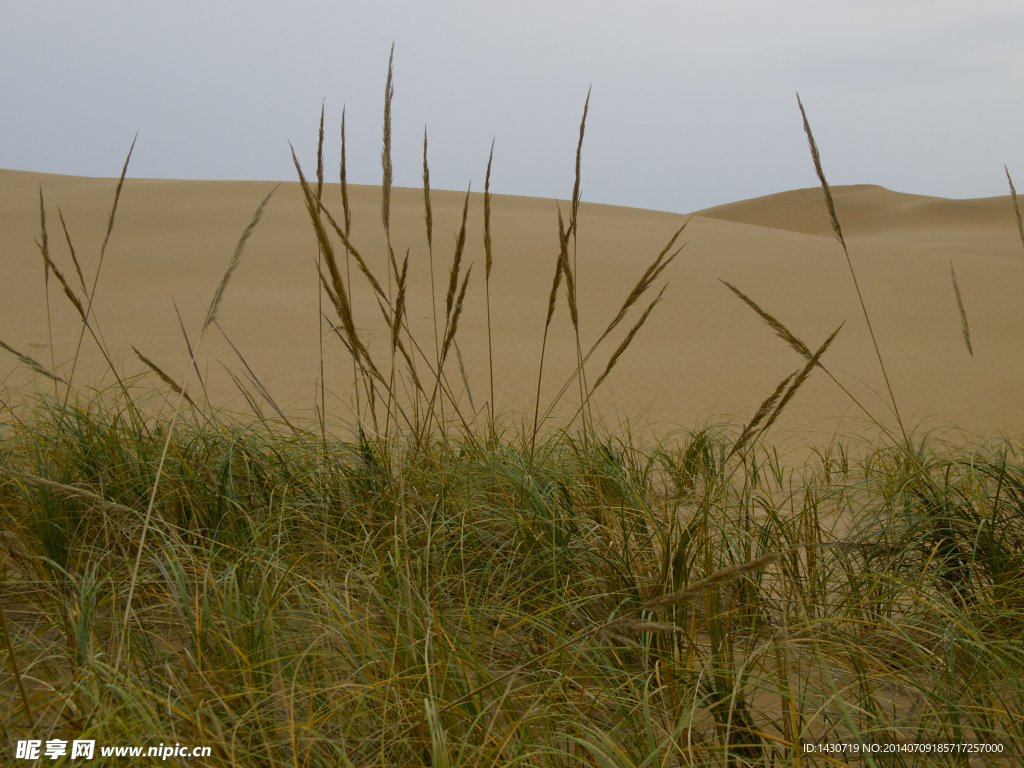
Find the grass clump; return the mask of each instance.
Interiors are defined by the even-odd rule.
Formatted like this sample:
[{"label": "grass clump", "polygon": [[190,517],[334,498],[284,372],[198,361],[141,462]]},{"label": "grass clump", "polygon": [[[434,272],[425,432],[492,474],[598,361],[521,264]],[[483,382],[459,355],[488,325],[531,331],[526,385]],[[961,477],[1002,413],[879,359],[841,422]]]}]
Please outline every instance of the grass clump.
[{"label": "grass clump", "polygon": [[[1024,467],[1019,446],[1007,442],[971,452],[883,427],[892,442],[877,446],[837,443],[801,466],[785,467],[766,441],[769,428],[823,359],[838,330],[820,344],[806,344],[740,289],[728,287],[805,359],[741,429],[709,428],[647,445],[597,428],[589,404],[664,294],[647,297],[675,255],[676,231],[590,347],[581,338],[575,296],[580,154],[568,224],[559,215],[559,244],[543,337],[546,341],[563,283],[576,341],[577,365],[555,402],[578,385],[576,415],[559,430],[541,429],[554,404],[535,409],[503,424],[495,416],[492,381],[482,429],[449,387],[447,372],[473,267],[463,265],[466,213],[452,258],[442,316],[434,300],[434,348],[424,351],[405,313],[408,255],[400,263],[387,236],[387,287],[352,243],[342,154],[343,213],[336,219],[322,199],[322,117],[315,188],[294,159],[319,249],[317,278],[353,364],[358,419],[344,436],[329,432],[322,410],[311,430],[286,420],[229,418],[136,349],[137,356],[178,399],[171,409],[138,381],[118,374],[118,388],[87,395],[58,371],[3,345],[57,387],[52,394],[5,406],[0,447],[4,726],[8,747],[25,738],[93,738],[102,744],[161,742],[211,747],[210,765],[650,766],[825,765],[838,759],[807,744],[932,745],[936,748],[840,755],[852,764],[1015,764],[1024,743]],[[390,341],[386,356],[375,357],[362,340],[351,298],[352,260],[374,293]],[[190,355],[190,370],[264,206],[264,200],[231,257]],[[589,385],[586,364],[638,304],[645,307]],[[391,65],[385,99],[382,224],[389,230]],[[491,149],[485,185],[485,298],[494,261],[489,226]],[[426,134],[423,165],[425,222],[434,263]],[[79,308],[83,329],[101,346],[91,312],[93,288]],[[988,752],[939,752],[939,744],[983,744]],[[44,261],[73,297],[42,237]],[[816,145],[811,142],[816,169],[828,194]],[[834,229],[854,270],[832,205]]]}]

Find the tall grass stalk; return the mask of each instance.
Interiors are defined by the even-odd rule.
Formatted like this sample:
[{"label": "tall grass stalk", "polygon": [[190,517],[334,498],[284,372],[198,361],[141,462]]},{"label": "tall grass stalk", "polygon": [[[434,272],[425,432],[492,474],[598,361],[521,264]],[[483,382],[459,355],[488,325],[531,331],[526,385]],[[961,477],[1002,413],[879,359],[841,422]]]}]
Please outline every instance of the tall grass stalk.
[{"label": "tall grass stalk", "polygon": [[1022,220],[1021,208],[1019,204],[1015,187],[1007,167],[1003,166],[1005,171],[1011,193],[1011,197],[1014,208],[1018,231],[1021,241],[1023,247],[1024,245],[1024,220]]},{"label": "tall grass stalk", "polygon": [[986,433],[986,444],[991,446],[992,442],[982,396],[975,358],[974,357],[969,326],[966,312],[953,263],[951,258],[950,267],[953,287],[961,321],[961,329],[965,345],[970,357],[975,380],[977,393]]},{"label": "tall grass stalk", "polygon": [[[51,361],[51,368],[56,369],[56,360],[53,341],[52,323],[49,290],[49,276],[50,272],[49,259],[44,256],[44,287],[47,322],[47,332]],[[45,254],[49,251],[45,209],[42,187],[40,185],[39,192],[40,222],[40,231],[41,249]],[[59,396],[58,383],[54,380],[55,395]]]},{"label": "tall grass stalk", "polygon": [[[89,321],[92,314],[93,304],[98,286],[106,251],[113,229],[121,193],[129,164],[137,138],[137,133],[129,149],[115,191],[114,198],[108,218],[106,229],[91,287],[84,295],[85,299],[85,309],[71,371],[68,377],[68,385],[64,401],[66,405],[71,392],[72,385],[86,331],[89,327]],[[116,377],[117,371],[113,370]]]},{"label": "tall grass stalk", "polygon": [[[346,149],[346,137],[345,124],[346,108],[343,107],[340,131],[341,139],[341,156],[339,169],[340,187],[343,210],[343,219],[345,242],[347,244],[351,231],[351,214],[348,195]],[[352,361],[354,399],[355,397],[354,410],[357,424],[362,424],[362,413],[360,403],[360,385],[357,361],[353,356]],[[347,298],[350,306],[352,302],[351,253],[346,245],[345,255],[346,279],[349,293]]]},{"label": "tall grass stalk", "polygon": [[862,294],[837,214],[830,188],[824,174],[819,152],[803,105],[797,93],[798,104],[803,120],[804,128],[815,169],[823,191],[833,232],[843,249],[844,254],[872,342],[889,395],[892,408],[905,443],[909,446],[909,436],[904,426],[869,315]]},{"label": "tall grass stalk", "polygon": [[[326,451],[326,405],[323,330],[324,315],[322,302],[323,293],[318,281],[317,291],[319,362],[318,368],[320,401],[319,406],[319,421]],[[316,197],[319,204],[322,199],[324,176],[323,149],[324,141],[324,130],[325,102],[322,102],[317,145],[317,178]],[[318,243],[317,266],[318,276],[322,271],[322,252]]]},{"label": "tall grass stalk", "polygon": [[490,278],[492,266],[492,243],[490,222],[491,218],[491,204],[490,181],[494,147],[494,141],[492,140],[485,178],[484,205],[484,236],[485,258],[485,282],[488,348],[488,364],[490,397],[489,402],[489,419],[490,439],[494,441],[496,437],[495,428],[495,403],[493,361],[493,345],[491,323]]},{"label": "tall grass stalk", "polygon": [[166,428],[166,435],[160,455],[140,533],[123,615],[122,640],[119,646],[114,666],[119,669],[122,659],[124,644],[132,614],[132,603],[148,532],[167,455],[174,433],[174,429],[185,395],[195,360],[209,327],[215,320],[229,282],[240,262],[246,243],[258,224],[271,197],[277,189],[276,185],[260,203],[252,219],[243,232],[210,304],[181,388],[170,423]]}]

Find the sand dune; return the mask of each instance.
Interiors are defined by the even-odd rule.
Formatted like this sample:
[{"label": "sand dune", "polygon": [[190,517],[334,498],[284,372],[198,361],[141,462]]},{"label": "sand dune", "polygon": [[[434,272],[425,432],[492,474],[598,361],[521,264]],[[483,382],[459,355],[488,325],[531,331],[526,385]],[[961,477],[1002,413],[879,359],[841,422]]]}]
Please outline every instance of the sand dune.
[{"label": "sand dune", "polygon": [[[884,384],[841,249],[833,238],[820,190],[807,188],[696,212],[683,235],[686,247],[664,275],[669,284],[665,297],[596,398],[596,409],[612,425],[627,416],[663,435],[723,416],[742,421],[802,361],[718,281],[733,282],[815,348],[840,324],[846,323],[824,362],[875,418],[890,420]],[[984,430],[971,360],[964,346],[950,276],[950,259],[955,263],[967,309],[982,397],[992,432],[1024,433],[1021,403],[1024,258],[1010,199],[949,200],[897,193],[875,186],[835,187],[837,206],[901,413],[911,425],[955,425],[980,435]],[[272,183],[127,180],[95,300],[98,326],[124,372],[142,374],[132,344],[180,381],[188,358],[174,303],[193,342],[212,294],[243,228]],[[221,327],[281,408],[298,419],[312,412],[319,359],[317,249],[297,183],[282,184],[248,247],[221,311]],[[116,181],[0,170],[0,340],[67,374],[77,346],[79,322],[52,276],[49,285],[50,326],[39,251],[39,187],[46,197],[49,248],[68,279],[79,286],[58,216],[59,205],[90,285]],[[506,414],[532,413],[545,311],[557,253],[556,201],[495,195],[493,206],[494,267],[491,288],[497,404]],[[577,256],[583,345],[596,339],[642,272],[687,216],[586,203],[581,207]],[[866,416],[834,382],[817,370],[778,425],[776,440],[793,447],[862,428]],[[400,259],[410,249],[410,317],[425,354],[432,357],[430,270],[420,189],[395,189],[392,205],[392,242]],[[466,261],[475,264],[459,340],[477,410],[488,400],[481,195],[470,200]],[[249,374],[219,331],[206,340],[199,367],[212,402],[240,411],[248,408],[229,372],[243,382]],[[386,274],[378,187],[351,187],[354,241],[382,277]],[[434,192],[434,276],[438,304],[443,304],[463,194]],[[549,343],[541,403],[547,403],[570,376],[577,356],[568,313],[561,298]],[[351,360],[328,328],[324,353],[329,411],[337,422],[352,421]],[[357,321],[374,354],[387,363],[388,337],[371,295],[353,269]],[[85,363],[74,375],[79,385],[111,382],[87,337]],[[34,385],[30,373],[4,352],[0,370],[9,391]],[[627,321],[595,355],[587,371],[592,383],[629,326]],[[562,399],[562,418],[580,402],[575,383]],[[333,212],[341,209],[337,184],[325,187],[324,198]],[[454,359],[446,372],[458,393],[465,389]]]}]

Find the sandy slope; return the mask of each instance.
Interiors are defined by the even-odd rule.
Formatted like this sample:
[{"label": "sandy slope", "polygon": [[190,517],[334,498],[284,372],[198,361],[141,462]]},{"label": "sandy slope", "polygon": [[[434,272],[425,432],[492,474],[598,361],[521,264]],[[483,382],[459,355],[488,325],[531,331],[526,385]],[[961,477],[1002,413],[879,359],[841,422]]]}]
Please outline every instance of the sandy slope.
[{"label": "sandy slope", "polygon": [[[663,433],[700,425],[714,415],[747,418],[782,379],[802,362],[718,281],[734,282],[813,347],[846,320],[825,364],[876,418],[887,419],[885,387],[841,249],[831,233],[819,189],[787,192],[697,212],[681,238],[688,244],[665,274],[669,290],[595,400],[608,422],[629,415]],[[840,216],[900,410],[908,424],[952,424],[984,432],[972,366],[963,343],[948,267],[953,258],[967,307],[981,391],[992,432],[1023,433],[1024,307],[1018,299],[1024,280],[1024,256],[1008,197],[959,201],[900,194],[873,185],[835,188]],[[126,373],[142,373],[133,345],[181,381],[188,359],[173,301],[194,343],[204,310],[244,227],[271,183],[128,180],[95,298],[99,328]],[[300,419],[314,407],[319,353],[315,243],[297,184],[283,184],[251,241],[223,305],[220,326],[282,409]],[[0,340],[51,366],[42,261],[32,240],[39,238],[39,186],[46,196],[49,246],[68,279],[79,284],[56,212],[61,207],[88,283],[92,284],[115,181],[0,170]],[[498,195],[493,199],[494,263],[491,287],[497,402],[506,413],[532,412],[545,310],[557,253],[556,202]],[[584,204],[580,213],[578,255],[580,313],[584,345],[595,339],[644,269],[687,217],[675,214]],[[430,275],[421,190],[397,189],[392,202],[392,242],[400,260],[409,248],[410,318],[425,353],[432,358]],[[780,423],[775,438],[791,447],[862,427],[864,414],[826,375],[817,370]],[[474,264],[460,344],[477,410],[488,400],[481,195],[471,196],[466,261]],[[232,409],[248,409],[229,373],[244,381],[248,373],[219,331],[206,340],[199,367],[213,402]],[[441,311],[462,203],[461,193],[434,192],[434,254],[436,293]],[[379,187],[352,187],[353,240],[385,278]],[[351,421],[351,361],[329,329],[324,341],[328,411],[336,421]],[[542,403],[547,403],[572,372],[576,347],[562,297],[549,343]],[[55,366],[67,376],[77,343],[79,323],[52,276],[49,293]],[[389,358],[386,332],[363,279],[354,281],[359,327],[385,369]],[[88,337],[84,365],[74,374],[77,384],[110,383]],[[0,371],[11,391],[33,380],[11,355],[2,353]],[[587,367],[592,383],[631,322],[627,321]],[[329,207],[340,214],[339,187],[329,184],[323,192]],[[570,413],[580,399],[574,383],[561,401]],[[446,370],[456,391],[464,390],[455,359]]]}]

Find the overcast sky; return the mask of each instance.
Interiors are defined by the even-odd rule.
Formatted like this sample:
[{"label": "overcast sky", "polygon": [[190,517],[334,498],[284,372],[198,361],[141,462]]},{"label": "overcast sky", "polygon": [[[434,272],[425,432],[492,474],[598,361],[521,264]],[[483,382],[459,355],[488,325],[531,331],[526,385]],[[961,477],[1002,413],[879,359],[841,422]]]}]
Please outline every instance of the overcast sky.
[{"label": "overcast sky", "polygon": [[1024,4],[1018,0],[813,0],[725,0],[721,2],[528,2],[362,2],[227,0],[124,1],[6,0],[0,4],[0,168],[95,176],[117,176],[134,132],[139,134],[130,177],[293,180],[287,141],[313,167],[320,102],[326,100],[328,179],[337,181],[340,111],[347,104],[349,182],[379,184],[383,96],[389,48],[395,42],[394,155],[396,185],[419,186],[423,127],[429,130],[432,185],[436,188],[482,190],[488,149],[495,139],[493,192],[560,198],[571,195],[577,129],[588,88],[593,87],[583,158],[584,200],[681,212],[815,184],[794,92],[804,100],[831,184],[873,183],[906,192],[961,198],[1005,194],[1004,162],[1024,187]]}]

